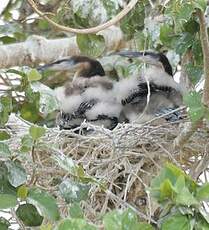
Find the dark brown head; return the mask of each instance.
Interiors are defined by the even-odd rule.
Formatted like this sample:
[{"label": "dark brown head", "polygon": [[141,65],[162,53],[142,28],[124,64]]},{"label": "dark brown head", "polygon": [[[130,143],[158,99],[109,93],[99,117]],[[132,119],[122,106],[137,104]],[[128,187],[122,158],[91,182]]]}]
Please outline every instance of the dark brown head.
[{"label": "dark brown head", "polygon": [[68,70],[70,71],[74,70],[76,71],[76,75],[77,77],[81,76],[82,77],[89,78],[93,76],[104,76],[105,74],[104,70],[100,62],[94,59],[84,56],[73,56],[69,58],[64,58],[38,68],[39,71],[43,71],[47,69],[50,70],[64,71]]},{"label": "dark brown head", "polygon": [[128,51],[122,51],[114,53],[112,54],[117,55],[118,55],[130,58],[136,58],[136,57],[142,61],[146,62],[145,63],[161,67],[165,70],[166,74],[167,72],[170,76],[174,76],[173,75],[172,67],[167,57],[162,53],[157,53],[149,51],[140,52],[136,51],[130,51],[126,50]]}]

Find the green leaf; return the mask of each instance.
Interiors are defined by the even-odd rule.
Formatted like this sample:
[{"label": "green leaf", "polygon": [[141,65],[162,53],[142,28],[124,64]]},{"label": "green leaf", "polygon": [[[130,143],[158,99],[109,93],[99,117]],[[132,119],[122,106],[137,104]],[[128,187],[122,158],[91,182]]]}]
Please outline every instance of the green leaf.
[{"label": "green leaf", "polygon": [[63,154],[59,154],[61,155],[55,155],[51,157],[58,163],[60,167],[69,172],[73,174],[74,174],[76,170],[76,166],[72,159],[68,157]]},{"label": "green leaf", "polygon": [[25,102],[27,103],[23,103],[21,108],[20,111],[21,117],[25,120],[32,122],[37,122],[39,119],[40,121],[39,110],[35,105],[34,107],[34,103],[29,103]]},{"label": "green leaf", "polygon": [[41,113],[45,116],[50,113],[58,109],[59,109],[59,105],[57,100],[54,94],[54,91],[45,85],[39,82],[33,82],[35,83],[31,84],[31,89],[32,87],[33,92],[37,93],[37,91],[40,95],[39,108],[40,113]]},{"label": "green leaf", "polygon": [[137,50],[142,50],[146,48],[145,45],[146,47],[146,38],[144,34],[145,33],[138,32],[134,34],[134,39],[136,46]]},{"label": "green leaf", "polygon": [[188,33],[183,33],[181,37],[179,39],[176,45],[176,53],[180,55],[184,55],[182,54],[186,53],[187,50],[192,47],[194,40],[194,38],[192,34]]},{"label": "green leaf", "polygon": [[97,57],[101,55],[104,52],[105,48],[105,41],[104,37],[100,35],[90,34],[77,34],[76,38],[78,46],[82,54],[92,57]]},{"label": "green leaf", "polygon": [[196,0],[192,1],[192,2],[195,8],[199,9],[203,12],[205,12],[207,5],[207,1],[205,0]]},{"label": "green leaf", "polygon": [[[141,229],[139,224],[137,215],[132,211],[132,210],[128,209],[124,211],[120,210],[115,210],[110,212],[105,215],[103,219],[104,225],[104,229],[107,230],[116,230],[114,229],[121,230],[129,229],[134,230],[139,230]],[[151,228],[146,228],[149,229],[153,229]]]},{"label": "green leaf", "polygon": [[5,131],[0,131],[0,141],[11,139],[9,138],[11,137],[9,133]]},{"label": "green leaf", "polygon": [[3,106],[5,108],[2,108],[8,112],[12,112],[13,107],[12,106],[12,98],[9,96],[3,96],[1,97],[0,98],[0,102]]},{"label": "green leaf", "polygon": [[67,203],[72,202],[79,202],[88,198],[89,188],[90,190],[90,185],[80,183],[72,181],[70,179],[66,179],[60,184],[59,189],[62,196],[65,200]]},{"label": "green leaf", "polygon": [[19,187],[17,191],[17,196],[23,200],[25,200],[28,194],[28,188],[24,185],[23,185]]},{"label": "green leaf", "polygon": [[105,0],[100,1],[104,4],[103,5],[107,12],[108,16],[108,18],[110,18],[116,15],[118,11],[120,8],[120,3],[119,1],[111,0],[107,1]]},{"label": "green leaf", "polygon": [[27,198],[28,202],[32,204],[40,210],[41,214],[42,215],[53,221],[55,221],[59,219],[60,217],[59,211],[56,202],[55,198],[49,194],[39,189],[35,188],[29,190],[28,196]]},{"label": "green leaf", "polygon": [[93,226],[87,223],[86,222],[84,219],[65,219],[63,220],[62,220],[56,229],[57,230],[72,230],[70,229],[75,230],[95,230],[97,229]]},{"label": "green leaf", "polygon": [[34,140],[36,141],[37,140],[41,137],[44,136],[45,132],[46,132],[45,128],[38,126],[34,125],[30,127],[29,132],[31,136],[33,139]]},{"label": "green leaf", "polygon": [[20,151],[24,153],[27,152],[31,151],[31,149],[33,145],[33,141],[32,137],[28,134],[27,134],[23,136],[21,140],[21,144]]},{"label": "green leaf", "polygon": [[144,229],[142,230],[154,230],[154,228],[152,227],[153,226],[147,223],[140,222],[139,224],[138,222],[138,229],[140,230]]},{"label": "green leaf", "polygon": [[176,193],[180,193],[185,186],[185,177],[182,175],[180,175],[177,180],[174,187]]},{"label": "green leaf", "polygon": [[6,143],[2,142],[0,142],[0,156],[3,157],[7,157],[11,156],[11,152],[8,145]]},{"label": "green leaf", "polygon": [[34,84],[36,83],[31,83],[24,89],[25,93],[25,99],[28,103],[33,104],[33,105],[36,109],[39,108],[40,97],[40,93],[37,91],[33,89],[33,84]]},{"label": "green leaf", "polygon": [[183,176],[185,179],[186,186],[193,192],[196,191],[197,183],[196,185],[195,181],[182,170],[173,164],[171,163],[166,163],[166,168],[168,172],[168,173],[172,173],[173,176],[175,176],[175,180],[172,182],[175,182],[171,184],[175,185],[173,184],[176,183],[176,179],[177,179],[181,176]]},{"label": "green leaf", "polygon": [[205,221],[209,227],[209,218],[208,211],[204,209],[202,208],[204,207],[201,207],[198,209],[201,216],[203,220],[201,221]]},{"label": "green leaf", "polygon": [[167,190],[164,191],[171,191],[169,190],[168,189],[173,189],[176,193],[176,189],[175,187],[176,183],[180,176],[184,177],[186,186],[193,192],[194,192],[197,186],[195,182],[187,175],[180,169],[174,165],[170,163],[167,163],[164,168],[160,171],[160,174],[151,181],[150,191],[151,191],[152,196],[158,200],[159,201],[161,201],[162,196],[160,188],[162,189],[161,186],[165,181],[169,180],[171,183],[172,184],[168,184],[168,182],[164,185],[167,189]]},{"label": "green leaf", "polygon": [[24,72],[14,69],[10,69],[5,72],[7,73],[11,73],[16,74],[24,78],[25,76],[26,78],[26,74]]},{"label": "green leaf", "polygon": [[179,204],[189,206],[193,205],[197,205],[199,204],[198,202],[195,198],[190,192],[187,187],[184,187],[181,191],[181,192],[177,194],[176,199],[176,203]]},{"label": "green leaf", "polygon": [[198,22],[196,20],[192,19],[190,20],[183,25],[184,31],[189,33],[195,35],[195,33],[199,32],[200,27],[199,26]]},{"label": "green leaf", "polygon": [[189,20],[191,17],[194,10],[192,4],[191,5],[189,1],[188,3],[180,4],[177,12],[176,13],[175,18],[177,23],[181,24],[185,22],[189,21]]},{"label": "green leaf", "polygon": [[209,201],[209,183],[207,183],[203,184],[200,188],[197,189],[196,198],[200,201]]},{"label": "green leaf", "polygon": [[9,194],[1,194],[0,192],[0,209],[4,209],[11,208],[16,206],[17,202],[16,196]]},{"label": "green leaf", "polygon": [[173,195],[173,187],[169,179],[165,179],[161,184],[160,187],[160,199],[161,201],[168,198],[172,199]]},{"label": "green leaf", "polygon": [[31,69],[27,75],[29,81],[37,81],[41,79],[42,77],[40,73],[39,74],[38,70],[35,69]]},{"label": "green leaf", "polygon": [[186,67],[186,71],[188,75],[190,80],[191,80],[194,85],[196,85],[199,81],[200,80],[202,75],[203,75],[203,68],[200,66],[195,66],[191,63],[188,64],[184,67]]},{"label": "green leaf", "polygon": [[17,187],[25,183],[27,179],[27,175],[25,170],[21,165],[19,162],[15,161],[16,162],[11,161],[7,161],[6,163],[5,161],[5,164],[8,170],[8,179],[11,185],[15,187]]},{"label": "green leaf", "polygon": [[194,40],[192,47],[192,52],[196,65],[201,66],[202,66],[202,70],[203,68],[203,54],[202,50],[201,41],[196,39],[197,40]]},{"label": "green leaf", "polygon": [[174,33],[173,29],[170,25],[166,24],[165,24],[161,26],[160,29],[160,39],[162,43],[168,47],[172,47],[173,43],[172,41],[174,37]]},{"label": "green leaf", "polygon": [[0,217],[0,229],[3,230],[8,230],[8,229],[10,225],[9,221],[6,219],[2,217]]},{"label": "green leaf", "polygon": [[1,162],[0,160],[0,193],[5,194],[15,195],[16,197],[16,188],[11,185],[8,180],[8,172],[7,168],[5,164],[5,162]]},{"label": "green leaf", "polygon": [[41,225],[43,221],[43,217],[39,214],[35,206],[31,204],[25,204],[21,205],[17,208],[16,213],[19,219],[23,222],[25,226],[36,227],[34,226],[39,226]]},{"label": "green leaf", "polygon": [[12,106],[12,98],[8,96],[0,96],[0,119],[1,117],[0,122],[0,126],[4,126],[8,120],[9,116],[9,115],[12,111],[13,107]]},{"label": "green leaf", "polygon": [[37,25],[40,30],[46,30],[50,29],[49,24],[46,20],[42,19],[38,20],[38,25]]},{"label": "green leaf", "polygon": [[200,120],[204,117],[205,113],[205,108],[202,103],[201,101],[201,97],[200,93],[193,91],[186,95],[185,95],[183,99],[185,104],[189,107],[189,109],[188,113],[190,117],[190,119],[194,122]]},{"label": "green leaf", "polygon": [[209,223],[207,223],[204,219],[200,218],[202,219],[198,218],[195,224],[195,230],[209,230]]},{"label": "green leaf", "polygon": [[15,41],[17,40],[13,37],[9,36],[1,36],[0,39],[1,42],[3,42],[3,44],[9,44],[17,42]]},{"label": "green leaf", "polygon": [[53,230],[52,224],[45,224],[40,226],[40,230]]},{"label": "green leaf", "polygon": [[124,33],[124,35],[128,37],[128,39],[131,39],[136,32],[140,32],[143,30],[144,26],[145,14],[145,10],[144,3],[142,2],[138,2],[134,8],[134,9],[129,12],[126,16],[126,17],[123,18],[120,23],[120,27]]},{"label": "green leaf", "polygon": [[175,214],[171,216],[170,216],[164,220],[163,225],[162,223],[162,228],[160,229],[165,230],[174,230],[178,229],[185,230],[190,230],[191,228],[189,219],[185,216],[179,214]]},{"label": "green leaf", "polygon": [[81,220],[84,216],[83,210],[81,208],[79,204],[79,203],[76,202],[72,204],[71,205],[69,209],[69,213],[71,218],[81,218]]}]

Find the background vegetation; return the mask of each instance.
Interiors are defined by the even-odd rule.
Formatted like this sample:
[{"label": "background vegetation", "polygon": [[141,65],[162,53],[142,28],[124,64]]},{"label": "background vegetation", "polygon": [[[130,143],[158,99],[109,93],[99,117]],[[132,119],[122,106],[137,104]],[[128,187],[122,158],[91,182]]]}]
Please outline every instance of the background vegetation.
[{"label": "background vegetation", "polygon": [[[208,9],[206,0],[168,0],[164,1],[140,0],[133,4],[133,9],[118,22],[118,13],[127,8],[128,0],[66,0],[36,1],[35,9],[31,7],[31,1],[10,0],[1,13],[0,40],[0,65],[2,69],[0,75],[0,208],[2,214],[10,214],[8,218],[0,217],[0,229],[10,229],[17,223],[20,229],[29,227],[43,230],[58,229],[105,229],[109,230],[120,229],[209,229],[208,206],[209,197],[208,170],[209,159],[208,155],[209,83]],[[108,75],[117,78],[127,77],[138,72],[141,66],[136,59],[131,63],[121,58],[107,55],[111,52],[124,48],[139,50],[166,51],[174,69],[181,65],[181,73],[180,83],[187,87],[188,93],[184,99],[189,116],[179,124],[165,124],[158,126],[147,123],[142,127],[132,124],[125,126],[120,126],[113,132],[94,127],[95,131],[94,136],[86,137],[69,132],[59,131],[55,126],[55,118],[58,104],[53,94],[53,88],[61,84],[69,78],[69,73],[57,73],[47,72],[41,75],[35,68],[38,64],[68,55],[80,53],[100,59]],[[97,33],[84,33],[79,30],[73,35],[68,28],[84,29],[103,24],[112,19],[117,19],[112,29]],[[39,16],[33,11],[37,8],[46,16],[58,24],[54,26],[45,18]],[[68,43],[70,52],[56,52],[57,46],[61,47]],[[197,86],[201,81],[203,87],[196,93]],[[38,47],[34,41],[39,42],[42,46]],[[30,37],[36,34],[42,37]],[[174,141],[175,147],[171,147]]]}]

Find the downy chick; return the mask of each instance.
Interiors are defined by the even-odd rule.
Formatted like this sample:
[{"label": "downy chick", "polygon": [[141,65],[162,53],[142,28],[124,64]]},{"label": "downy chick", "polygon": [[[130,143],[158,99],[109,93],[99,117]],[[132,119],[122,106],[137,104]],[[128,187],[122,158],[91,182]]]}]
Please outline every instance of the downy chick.
[{"label": "downy chick", "polygon": [[[123,112],[128,120],[131,122],[136,121],[142,123],[149,120],[153,118],[157,115],[161,115],[182,105],[182,96],[184,92],[184,88],[180,85],[174,81],[172,68],[166,56],[162,53],[144,52],[126,51],[122,51],[115,54],[130,58],[137,58],[141,60],[150,65],[150,66],[141,72],[140,76],[131,76],[130,78],[122,80],[117,84],[116,89],[118,93],[118,99],[124,107],[123,108]],[[173,121],[179,119],[179,113],[173,113],[175,114],[168,115],[165,119]]]},{"label": "downy chick", "polygon": [[106,128],[113,129],[117,125],[118,121],[118,117],[121,110],[121,104],[116,105],[112,92],[113,85],[113,81],[108,78],[105,74],[104,70],[102,66],[98,61],[88,57],[84,56],[73,56],[70,58],[65,58],[57,61],[53,63],[49,64],[44,67],[45,69],[58,70],[76,70],[74,77],[72,82],[67,82],[63,87],[58,87],[55,91],[57,97],[60,103],[60,108],[62,112],[58,116],[57,122],[61,128],[70,129],[78,127],[85,120],[97,125],[102,125]]}]

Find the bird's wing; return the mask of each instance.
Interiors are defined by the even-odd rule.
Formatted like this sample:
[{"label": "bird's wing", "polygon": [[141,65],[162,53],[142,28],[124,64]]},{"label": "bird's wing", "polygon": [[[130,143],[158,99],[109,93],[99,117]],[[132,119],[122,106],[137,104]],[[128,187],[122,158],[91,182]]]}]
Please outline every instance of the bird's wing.
[{"label": "bird's wing", "polygon": [[[137,103],[143,100],[147,96],[149,91],[147,82],[141,82],[143,83],[139,83],[137,89],[136,88],[133,92],[132,90],[129,95],[121,101],[122,105],[124,105],[132,103],[132,104]],[[151,82],[149,86],[150,88],[150,93],[152,93],[156,91],[157,90],[155,86]]]},{"label": "bird's wing", "polygon": [[81,103],[77,110],[77,111],[74,112],[74,116],[79,116],[85,114],[86,111],[91,109],[97,102],[97,100],[95,99],[90,99],[92,100],[85,101]]}]

